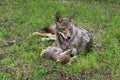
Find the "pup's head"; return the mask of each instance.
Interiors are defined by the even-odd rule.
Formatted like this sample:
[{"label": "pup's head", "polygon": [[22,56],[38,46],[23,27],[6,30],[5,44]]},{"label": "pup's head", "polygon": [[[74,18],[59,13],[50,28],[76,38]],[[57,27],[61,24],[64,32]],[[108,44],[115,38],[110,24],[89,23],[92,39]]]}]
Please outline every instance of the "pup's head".
[{"label": "pup's head", "polygon": [[55,16],[56,28],[56,32],[58,36],[58,38],[60,41],[61,42],[68,46],[69,46],[70,42],[71,38],[72,40],[73,34],[73,21],[72,23],[74,16],[72,16],[68,18],[62,18],[62,16],[58,13],[57,12]]},{"label": "pup's head", "polygon": [[61,62],[61,63],[65,64],[69,62],[70,62],[71,56],[70,55],[72,51],[70,50],[68,50],[60,54],[57,58],[57,62]]}]

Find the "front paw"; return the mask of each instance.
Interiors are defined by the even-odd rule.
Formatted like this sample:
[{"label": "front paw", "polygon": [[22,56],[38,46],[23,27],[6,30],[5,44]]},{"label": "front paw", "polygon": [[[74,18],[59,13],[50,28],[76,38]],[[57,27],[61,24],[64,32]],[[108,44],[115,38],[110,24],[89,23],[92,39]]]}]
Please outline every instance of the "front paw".
[{"label": "front paw", "polygon": [[41,56],[45,55],[46,51],[47,50],[42,50],[40,56]]}]

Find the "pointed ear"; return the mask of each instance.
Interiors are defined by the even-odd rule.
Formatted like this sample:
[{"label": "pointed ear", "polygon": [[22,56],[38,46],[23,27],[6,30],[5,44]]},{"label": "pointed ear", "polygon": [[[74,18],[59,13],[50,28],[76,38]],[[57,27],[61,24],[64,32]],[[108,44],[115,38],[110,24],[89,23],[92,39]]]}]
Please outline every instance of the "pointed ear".
[{"label": "pointed ear", "polygon": [[69,17],[69,22],[72,22],[74,20],[75,16],[76,15],[73,15]]},{"label": "pointed ear", "polygon": [[72,51],[71,49],[66,51],[66,55],[70,55]]},{"label": "pointed ear", "polygon": [[62,23],[63,18],[62,17],[58,11],[55,16],[55,21],[59,23]]}]

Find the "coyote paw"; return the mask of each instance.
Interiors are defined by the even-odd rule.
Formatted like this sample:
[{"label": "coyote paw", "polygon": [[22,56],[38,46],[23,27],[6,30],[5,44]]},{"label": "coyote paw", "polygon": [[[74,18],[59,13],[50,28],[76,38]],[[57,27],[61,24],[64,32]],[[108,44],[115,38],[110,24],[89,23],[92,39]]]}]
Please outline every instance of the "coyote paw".
[{"label": "coyote paw", "polygon": [[31,35],[38,35],[39,33],[40,32],[35,32]]}]

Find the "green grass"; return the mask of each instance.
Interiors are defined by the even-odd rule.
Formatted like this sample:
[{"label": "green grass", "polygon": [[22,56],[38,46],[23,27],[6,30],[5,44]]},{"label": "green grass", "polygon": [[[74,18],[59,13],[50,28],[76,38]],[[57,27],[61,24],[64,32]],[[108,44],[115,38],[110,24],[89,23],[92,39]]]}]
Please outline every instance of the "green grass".
[{"label": "green grass", "polygon": [[[32,80],[75,80],[79,79],[88,80],[111,80],[109,79],[115,80],[119,80],[120,76],[120,0],[109,0],[105,1],[99,0],[90,0],[92,1],[85,0],[77,1],[79,0],[73,1],[57,1],[31,0],[0,0],[0,80],[23,80],[27,79]],[[85,55],[78,55],[76,59],[73,61],[71,65],[65,64],[65,65],[58,63],[55,62],[48,58],[40,56],[40,52],[48,46],[49,46],[53,43],[50,41],[42,42],[40,38],[42,37],[38,36],[31,36],[32,33],[37,31],[41,31],[42,28],[48,25],[50,25],[54,24],[54,16],[57,11],[59,11],[62,13],[63,17],[67,17],[73,15],[71,14],[76,14],[75,22],[91,32],[93,36],[94,40],[94,46],[89,54]],[[17,41],[13,44],[10,44],[9,42],[14,40]]]}]

